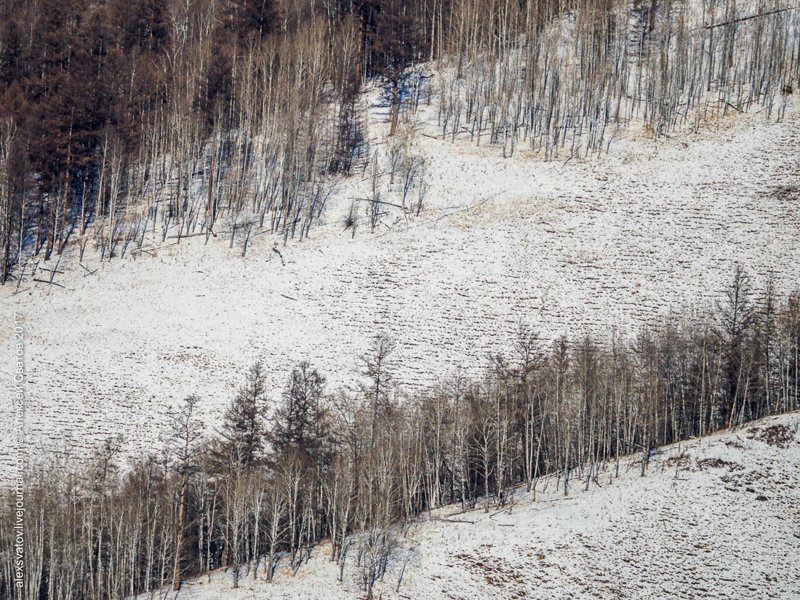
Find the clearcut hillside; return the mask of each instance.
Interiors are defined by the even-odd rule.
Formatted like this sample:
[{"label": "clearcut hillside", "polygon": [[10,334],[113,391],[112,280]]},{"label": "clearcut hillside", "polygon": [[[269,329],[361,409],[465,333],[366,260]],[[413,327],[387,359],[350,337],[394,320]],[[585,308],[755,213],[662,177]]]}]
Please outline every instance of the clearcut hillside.
[{"label": "clearcut hillside", "polygon": [[[386,168],[376,169],[385,204],[373,230],[367,216],[372,178],[369,167],[341,182],[327,204],[324,221],[305,240],[286,244],[265,232],[254,236],[245,255],[225,240],[198,236],[144,246],[148,250],[101,262],[99,254],[70,247],[61,258],[29,265],[36,270],[18,284],[0,287],[0,303],[27,317],[28,401],[26,419],[32,448],[81,456],[111,436],[122,436],[125,452],[142,453],[158,442],[170,407],[192,392],[202,397],[200,407],[211,423],[230,400],[249,365],[260,359],[267,366],[272,396],[278,398],[294,365],[307,359],[328,377],[328,391],[356,384],[363,354],[376,334],[388,334],[398,344],[391,370],[403,391],[425,388],[451,376],[479,377],[491,353],[507,352],[522,324],[536,330],[543,340],[589,333],[603,341],[714,306],[729,285],[736,264],[747,270],[758,293],[771,278],[779,295],[795,291],[800,253],[800,111],[789,98],[784,120],[767,119],[762,112],[721,114],[700,129],[654,139],[635,127],[615,141],[607,155],[548,161],[520,150],[505,160],[495,146],[477,146],[466,139],[436,139],[435,103],[420,110],[401,132],[413,155],[424,157],[428,187],[420,214],[401,209],[401,179],[392,184]],[[371,146],[388,147],[388,109],[379,89],[365,95]],[[2,376],[10,382],[12,363],[4,360]],[[12,424],[4,420],[0,432],[5,438]],[[354,226],[346,223],[354,205]]]}]

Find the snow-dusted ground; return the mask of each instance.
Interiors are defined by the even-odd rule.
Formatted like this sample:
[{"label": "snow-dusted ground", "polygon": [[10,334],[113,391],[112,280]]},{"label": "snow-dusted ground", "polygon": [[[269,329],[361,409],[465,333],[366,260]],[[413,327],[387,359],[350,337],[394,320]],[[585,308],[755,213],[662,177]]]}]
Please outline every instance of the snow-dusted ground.
[{"label": "snow-dusted ground", "polygon": [[[743,263],[759,286],[771,274],[780,293],[796,288],[799,259],[800,109],[790,104],[784,122],[769,122],[759,113],[720,117],[701,131],[652,141],[633,129],[613,143],[608,157],[545,162],[520,150],[505,161],[497,148],[433,139],[432,109],[422,112],[412,148],[426,159],[429,190],[421,216],[404,216],[392,209],[372,233],[363,214],[354,236],[342,223],[353,199],[368,196],[368,173],[354,175],[340,187],[328,205],[325,225],[312,229],[310,239],[280,247],[286,265],[273,250],[274,239],[265,234],[254,239],[245,258],[225,240],[186,239],[131,258],[99,263],[97,254],[88,250],[82,267],[73,248],[58,264],[57,286],[26,281],[0,289],[5,314],[18,311],[27,317],[27,427],[33,450],[65,450],[80,457],[108,436],[121,434],[128,453],[154,450],[169,407],[189,393],[198,393],[210,422],[230,399],[246,368],[257,359],[264,360],[276,398],[294,364],[307,359],[329,376],[329,389],[351,383],[373,335],[387,332],[398,342],[394,366],[398,380],[408,390],[460,373],[477,376],[489,353],[506,350],[521,322],[533,326],[545,339],[564,333],[581,335],[588,330],[605,339],[615,330],[625,333],[670,313],[709,307],[730,279],[735,262]],[[385,109],[373,104],[369,114],[373,148],[385,148]],[[1,380],[12,381],[13,357],[10,349],[0,361]],[[5,440],[13,422],[1,419],[0,438]],[[9,326],[0,332],[4,348],[11,344]],[[397,194],[384,194],[385,201],[397,202]],[[0,465],[10,459],[2,449]]]},{"label": "snow-dusted ground", "polygon": [[[639,600],[650,598],[800,598],[800,413],[761,420],[742,429],[661,449],[651,459],[646,476],[640,477],[640,456],[621,461],[619,478],[614,478],[614,464],[607,465],[586,492],[583,481],[574,480],[567,498],[552,478],[541,482],[536,503],[528,493],[518,492],[511,508],[485,513],[480,509],[464,512],[455,507],[442,509],[410,528],[393,554],[383,582],[377,585],[376,599],[414,599],[629,598]],[[188,582],[176,598],[190,600],[242,600],[259,598],[324,600],[362,598],[354,558],[347,562],[342,583],[337,582],[338,568],[329,561],[330,547],[321,545],[293,577],[288,568],[280,568],[272,585],[266,583],[262,572],[242,578],[240,590],[231,590],[231,573],[215,572],[209,584],[205,578]]]}]

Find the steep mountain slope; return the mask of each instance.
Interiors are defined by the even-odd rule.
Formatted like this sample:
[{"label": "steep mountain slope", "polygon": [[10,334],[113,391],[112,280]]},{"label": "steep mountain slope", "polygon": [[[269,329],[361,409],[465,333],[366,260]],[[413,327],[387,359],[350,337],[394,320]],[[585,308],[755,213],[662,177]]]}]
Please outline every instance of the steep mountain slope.
[{"label": "steep mountain slope", "polygon": [[[392,206],[400,202],[399,183],[381,170],[384,206],[374,232],[367,221],[370,169],[345,180],[328,203],[325,223],[312,230],[310,239],[283,245],[266,233],[255,236],[245,257],[225,241],[195,237],[152,247],[131,257],[102,263],[89,251],[81,264],[75,247],[59,260],[37,265],[36,279],[52,279],[58,286],[27,279],[20,285],[0,288],[0,303],[27,318],[28,401],[26,423],[33,448],[81,456],[111,435],[122,435],[126,452],[151,450],[163,429],[168,408],[190,392],[201,395],[201,409],[212,419],[227,404],[245,369],[259,358],[267,365],[273,398],[280,394],[292,365],[308,359],[329,377],[329,390],[353,382],[361,356],[376,333],[390,334],[398,342],[393,371],[406,391],[456,374],[479,375],[489,353],[507,350],[522,322],[536,328],[544,339],[567,333],[578,337],[589,330],[602,339],[660,321],[666,314],[706,308],[719,298],[737,263],[748,269],[758,290],[770,276],[781,294],[797,285],[795,265],[800,261],[797,148],[800,144],[800,111],[790,102],[783,122],[767,121],[763,114],[737,114],[717,119],[699,132],[654,140],[633,131],[613,144],[609,156],[546,162],[521,152],[502,160],[498,149],[435,139],[435,108],[423,108],[408,128],[411,151],[425,159],[428,188],[422,213],[410,214]],[[387,108],[375,90],[368,95],[371,145],[386,155]],[[345,230],[345,218],[355,203],[358,223]],[[2,362],[0,376],[11,382],[11,361]],[[0,423],[0,436],[5,437],[11,421]]]},{"label": "steep mountain slope", "polygon": [[[388,571],[376,590],[376,597],[425,599],[518,598],[800,598],[800,414],[794,413],[754,423],[742,429],[657,450],[650,460],[645,476],[641,476],[641,456],[623,460],[615,477],[615,465],[605,465],[586,490],[585,477],[575,476],[565,497],[562,480],[551,478],[541,482],[535,503],[529,493],[519,492],[507,507],[484,513],[481,507],[464,512],[455,507],[438,511],[398,536],[398,545],[390,557]],[[188,582],[177,598],[195,599],[304,598],[359,598],[365,595],[359,588],[356,543],[346,563],[342,583],[337,583],[338,567],[328,560],[329,547],[318,547],[295,574],[280,567],[273,583],[268,585],[260,571],[255,582],[250,572],[237,591],[231,589],[231,575],[215,571],[210,580]]]}]

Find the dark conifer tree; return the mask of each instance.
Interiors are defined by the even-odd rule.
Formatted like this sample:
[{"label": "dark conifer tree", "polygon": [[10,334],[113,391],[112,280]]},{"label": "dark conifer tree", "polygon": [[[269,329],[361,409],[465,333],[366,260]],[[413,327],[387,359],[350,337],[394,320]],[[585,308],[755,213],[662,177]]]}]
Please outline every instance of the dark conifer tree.
[{"label": "dark conifer tree", "polygon": [[366,0],[360,3],[360,11],[363,28],[363,36],[368,52],[367,72],[384,77],[390,85],[390,135],[394,135],[398,122],[401,100],[403,74],[416,57],[424,53],[424,38],[419,35],[419,27],[411,4],[402,0]]},{"label": "dark conifer tree", "polygon": [[267,406],[266,376],[262,363],[258,362],[251,366],[246,376],[246,380],[225,412],[220,433],[221,441],[215,452],[221,460],[230,461],[245,467],[252,467],[263,459],[265,437],[267,430],[266,414]]},{"label": "dark conifer tree", "polygon": [[717,333],[721,342],[721,350],[725,367],[726,395],[719,409],[720,427],[731,426],[742,408],[741,404],[746,388],[746,382],[743,377],[742,369],[747,358],[744,354],[749,351],[745,342],[752,332],[755,314],[751,296],[750,279],[741,266],[737,264],[730,287],[725,291],[724,299],[718,305],[718,326]]},{"label": "dark conifer tree", "polygon": [[322,404],[325,382],[324,377],[305,360],[292,372],[288,389],[284,392],[281,405],[276,410],[271,438],[274,451],[278,457],[295,454],[302,458],[305,463],[318,462],[324,449],[325,437],[325,412]]}]

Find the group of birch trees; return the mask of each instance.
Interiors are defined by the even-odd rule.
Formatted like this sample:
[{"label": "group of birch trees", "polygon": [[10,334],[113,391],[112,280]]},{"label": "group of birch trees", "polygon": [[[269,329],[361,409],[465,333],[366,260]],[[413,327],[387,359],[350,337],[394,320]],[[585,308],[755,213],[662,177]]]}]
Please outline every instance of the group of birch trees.
[{"label": "group of birch trees", "polygon": [[635,125],[659,137],[681,127],[697,128],[718,115],[743,112],[757,104],[769,117],[780,119],[800,79],[800,9],[790,4],[768,0],[705,0],[694,2],[675,0],[587,0],[519,3],[506,0],[465,0],[450,23],[460,34],[448,38],[453,45],[438,60],[439,131],[443,137],[471,139],[475,144],[499,144],[505,157],[512,154],[519,145],[548,159],[561,155],[579,157],[607,151],[622,129]]},{"label": "group of birch trees", "polygon": [[[369,596],[391,562],[405,524],[448,502],[481,511],[510,504],[524,489],[536,496],[538,483],[546,474],[565,495],[617,475],[637,459],[643,475],[654,447],[740,425],[762,416],[800,409],[800,295],[777,300],[769,289],[756,295],[739,269],[715,311],[703,321],[644,330],[632,339],[595,341],[587,337],[545,342],[523,327],[504,356],[488,356],[486,376],[476,382],[455,378],[425,392],[406,395],[393,378],[403,352],[387,337],[373,339],[348,387],[330,390],[321,372],[305,362],[293,369],[283,390],[268,390],[265,376],[268,365],[253,364],[220,420],[204,425],[198,411],[203,399],[188,397],[172,415],[163,449],[127,464],[122,457],[123,441],[111,440],[87,464],[48,464],[29,473],[25,520],[26,587],[22,599],[129,598],[153,589],[179,589],[184,579],[224,568],[234,588],[246,577],[269,581],[297,573],[319,542],[328,539],[340,578],[355,578]],[[0,590],[11,590],[13,571],[12,527],[0,527]],[[3,523],[12,522],[12,496],[0,515]]]},{"label": "group of birch trees", "polygon": [[28,255],[48,259],[63,252],[69,242],[98,251],[103,258],[122,255],[165,239],[204,234],[243,243],[257,227],[288,238],[303,238],[323,210],[335,175],[346,175],[365,152],[359,89],[364,78],[399,73],[416,49],[401,44],[402,58],[388,38],[392,24],[411,23],[400,3],[328,0],[27,0],[21,3],[5,0],[0,7],[0,245],[3,283]]},{"label": "group of birch trees", "polygon": [[386,90],[390,135],[396,132],[402,110],[415,108],[420,94],[411,93],[413,64],[425,62],[436,70],[433,85],[441,136],[500,145],[507,157],[521,144],[547,158],[607,151],[620,129],[635,123],[658,135],[682,126],[698,127],[711,117],[760,105],[772,117],[781,118],[800,76],[800,10],[775,0],[343,0],[3,0],[0,12],[0,276],[3,282],[21,270],[26,258],[59,255],[70,243],[99,252],[103,259],[145,250],[149,245],[190,235],[220,237],[245,249],[255,229],[289,238],[304,238],[323,210],[336,178],[368,163],[361,84],[377,78]]}]

